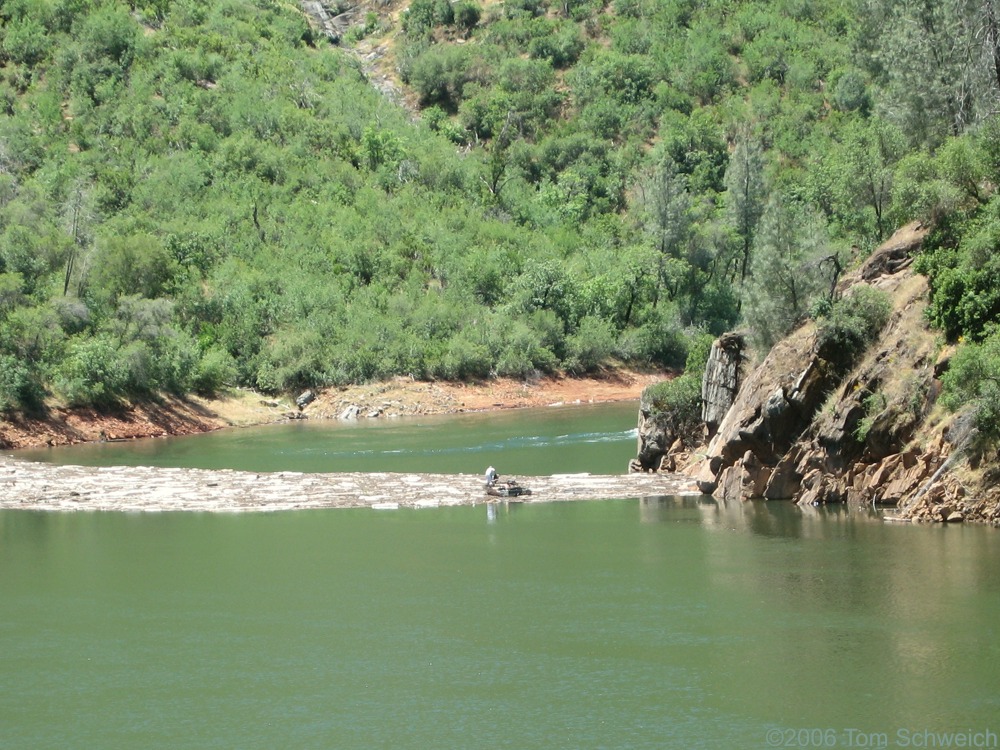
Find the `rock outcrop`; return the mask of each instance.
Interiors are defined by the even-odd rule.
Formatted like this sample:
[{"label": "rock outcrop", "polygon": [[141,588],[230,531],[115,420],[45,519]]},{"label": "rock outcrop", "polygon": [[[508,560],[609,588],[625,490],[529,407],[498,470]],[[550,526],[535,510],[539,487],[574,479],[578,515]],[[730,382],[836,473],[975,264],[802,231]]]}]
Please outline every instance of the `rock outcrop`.
[{"label": "rock outcrop", "polygon": [[747,342],[743,334],[734,332],[723,334],[712,344],[702,383],[702,410],[701,415],[710,437],[715,435],[721,422],[734,402],[742,381]]},{"label": "rock outcrop", "polygon": [[701,439],[700,430],[696,433],[691,430],[689,425],[672,413],[657,413],[644,391],[640,403],[637,429],[638,435],[638,447],[637,458],[630,462],[629,469],[630,473],[643,472],[676,472],[679,457],[682,463],[688,446],[697,444]]},{"label": "rock outcrop", "polygon": [[740,333],[728,333],[713,342],[701,385],[702,397],[701,424],[696,416],[661,411],[655,407],[649,389],[644,389],[640,402],[638,425],[638,455],[629,464],[629,472],[675,472],[690,461],[690,449],[715,434],[719,423],[730,409],[742,380],[746,345],[745,337]]},{"label": "rock outcrop", "polygon": [[[968,430],[934,406],[940,387],[939,376],[948,363],[939,335],[927,328],[924,315],[929,294],[926,280],[911,270],[912,257],[919,249],[926,231],[916,223],[899,231],[871,255],[861,267],[841,280],[837,292],[847,298],[862,284],[886,291],[893,301],[892,313],[877,342],[856,362],[838,361],[838,351],[825,351],[814,323],[806,322],[773,347],[761,363],[744,377],[740,374],[741,351],[734,343],[742,338],[732,333],[717,340],[703,383],[702,398],[707,444],[690,453],[694,458],[675,467],[695,479],[699,488],[721,500],[786,499],[803,504],[849,503],[860,506],[895,506],[898,519],[943,521],[978,520],[1000,523],[998,504],[983,503],[981,487],[974,494],[955,468]],[[736,383],[735,397],[726,409],[726,384]],[[732,352],[728,360],[719,359],[723,352]],[[652,445],[660,436],[650,435]]]}]

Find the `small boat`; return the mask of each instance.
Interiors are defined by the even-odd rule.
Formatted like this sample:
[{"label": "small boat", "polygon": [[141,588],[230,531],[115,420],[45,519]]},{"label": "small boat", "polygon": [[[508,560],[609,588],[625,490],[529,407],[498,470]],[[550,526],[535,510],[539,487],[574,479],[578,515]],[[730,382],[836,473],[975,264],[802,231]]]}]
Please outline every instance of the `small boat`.
[{"label": "small boat", "polygon": [[487,495],[497,497],[516,497],[533,494],[530,488],[523,487],[514,480],[506,480],[491,485],[486,488]]}]

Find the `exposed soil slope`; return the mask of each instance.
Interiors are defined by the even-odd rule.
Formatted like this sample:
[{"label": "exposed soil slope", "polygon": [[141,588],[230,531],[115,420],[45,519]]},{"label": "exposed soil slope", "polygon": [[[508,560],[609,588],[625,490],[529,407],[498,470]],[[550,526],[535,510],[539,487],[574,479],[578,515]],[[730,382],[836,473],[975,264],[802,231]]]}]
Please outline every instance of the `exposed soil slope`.
[{"label": "exposed soil slope", "polygon": [[638,399],[645,386],[669,376],[664,373],[643,373],[614,368],[598,378],[543,377],[531,382],[506,379],[497,379],[475,383],[421,382],[402,377],[383,383],[329,389],[318,393],[315,399],[300,411],[291,398],[275,399],[248,391],[238,391],[216,399],[166,399],[130,404],[111,411],[53,408],[43,416],[19,415],[0,420],[0,449],[10,449],[206,432],[224,427],[263,424],[297,418],[336,418],[350,407],[356,407],[359,418],[464,412],[549,405],[555,403],[599,403]]}]

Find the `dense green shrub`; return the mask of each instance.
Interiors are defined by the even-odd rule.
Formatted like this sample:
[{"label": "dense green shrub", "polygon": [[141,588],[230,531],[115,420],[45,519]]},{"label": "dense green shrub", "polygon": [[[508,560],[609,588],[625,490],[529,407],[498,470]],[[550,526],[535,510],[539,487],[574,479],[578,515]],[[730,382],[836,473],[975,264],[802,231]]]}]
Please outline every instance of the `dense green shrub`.
[{"label": "dense green shrub", "polygon": [[950,361],[948,370],[942,375],[943,390],[941,400],[946,407],[956,411],[967,408],[972,412],[982,443],[995,444],[1000,438],[1000,336],[995,327],[984,338],[981,343],[967,343],[960,346]]},{"label": "dense green shrub", "polygon": [[687,357],[688,347],[687,334],[676,316],[676,311],[668,307],[666,311],[655,312],[648,315],[647,319],[637,327],[622,333],[617,346],[617,354],[624,360],[638,364],[653,365],[674,369],[682,367]]},{"label": "dense green shrub", "polygon": [[885,292],[865,285],[854,286],[849,294],[826,307],[817,320],[817,340],[820,353],[823,358],[841,365],[849,365],[872,344],[888,322],[892,308],[890,296]]},{"label": "dense green shrub", "polygon": [[55,373],[55,391],[71,406],[112,406],[126,393],[129,376],[127,363],[121,360],[117,344],[108,336],[95,337],[77,337],[70,341],[66,357],[58,366]]},{"label": "dense green shrub", "polygon": [[[529,43],[528,51],[531,58],[546,60],[555,68],[564,68],[573,64],[577,61],[584,48],[584,42],[577,27],[573,24],[562,22],[552,22],[548,32],[534,35]],[[543,19],[537,19],[536,26],[540,29]]]},{"label": "dense green shrub", "polygon": [[495,331],[497,348],[494,360],[494,373],[499,376],[526,378],[538,372],[550,372],[555,369],[558,361],[552,351],[544,344],[542,335],[523,320],[515,320],[510,322],[499,323]]},{"label": "dense green shrub", "polygon": [[455,20],[454,8],[449,0],[414,0],[405,11],[402,17],[402,27],[407,36],[416,37],[429,33],[435,26],[450,25]]},{"label": "dense green shrub", "polygon": [[451,339],[439,359],[430,363],[428,375],[450,380],[471,380],[489,377],[493,366],[493,356],[486,343],[482,341],[478,331],[470,327]]},{"label": "dense green shrub", "polygon": [[929,276],[932,293],[928,314],[931,320],[942,329],[951,341],[963,337],[975,340],[983,338],[994,324],[1000,321],[1000,263],[996,251],[1000,243],[1000,201],[992,197],[975,212],[950,214],[950,219],[939,222],[927,242],[927,250],[917,259],[916,268]]},{"label": "dense green shrub", "polygon": [[668,423],[674,435],[681,436],[696,436],[701,428],[701,394],[703,375],[713,340],[712,336],[702,333],[694,333],[688,341],[688,354],[684,372],[675,378],[657,383],[647,387],[642,394],[642,403],[649,411],[651,418]]},{"label": "dense green shrub", "polygon": [[[0,12],[0,357],[6,357],[0,400],[9,409],[55,392],[76,404],[99,404],[160,390],[209,391],[231,384],[281,390],[406,374],[454,378],[599,368],[609,358],[678,369],[690,351],[690,330],[790,321],[809,305],[797,284],[816,275],[813,236],[866,251],[900,224],[918,217],[936,223],[936,237],[919,263],[932,282],[932,316],[951,338],[982,339],[998,316],[994,189],[1000,178],[1000,125],[989,119],[992,72],[977,60],[951,59],[951,50],[973,48],[978,20],[968,7],[941,6],[957,43],[938,50],[947,76],[930,75],[933,46],[914,44],[894,54],[891,18],[912,27],[913,6],[832,2],[746,3],[730,8],[687,0],[597,2],[518,0],[483,9],[473,1],[418,0],[404,13],[401,31],[369,15],[363,33],[400,34],[387,45],[403,77],[403,98],[424,107],[423,123],[376,91],[364,66],[318,39],[294,4],[147,0],[132,3],[19,0]],[[878,326],[830,302],[818,323],[831,348],[859,348]],[[761,217],[773,193],[822,221],[799,222],[775,241]],[[755,310],[748,293],[772,300],[794,280],[794,304]],[[909,64],[923,85],[906,98]]]},{"label": "dense green shrub", "polygon": [[21,18],[11,23],[5,28],[2,40],[2,50],[8,60],[14,63],[31,67],[39,64],[48,54],[52,46],[52,40],[47,33],[45,28],[39,20],[34,18]]},{"label": "dense green shrub", "polygon": [[40,374],[34,366],[29,362],[9,354],[0,354],[0,413],[5,413],[36,408],[41,404],[44,396],[40,380]]},{"label": "dense green shrub", "polygon": [[577,330],[567,338],[565,365],[566,369],[575,374],[582,374],[595,371],[613,355],[616,343],[616,336],[609,321],[589,316],[582,319]]},{"label": "dense green shrub", "polygon": [[694,426],[700,421],[701,383],[699,378],[685,374],[647,387],[643,392],[642,401],[650,405],[652,415],[659,417],[667,417],[676,425]]},{"label": "dense green shrub", "polygon": [[804,319],[816,301],[831,294],[836,280],[836,272],[842,262],[835,250],[831,248],[821,220],[805,206],[772,196],[758,227],[749,277],[745,286],[743,310],[745,321],[752,327],[754,344],[762,351],[766,351]]},{"label": "dense green shrub", "polygon": [[211,348],[203,353],[196,366],[191,379],[191,387],[194,392],[203,395],[210,396],[215,395],[228,387],[236,385],[237,369],[232,358],[228,353],[216,348]]},{"label": "dense green shrub", "polygon": [[478,67],[478,62],[469,48],[432,45],[415,58],[410,66],[407,80],[417,93],[423,105],[439,105],[447,109],[454,110],[462,101],[465,89],[468,84],[481,78],[483,74]]},{"label": "dense green shrub", "polygon": [[477,3],[470,0],[459,0],[454,6],[454,23],[462,31],[467,33],[477,26],[482,16],[482,9]]}]

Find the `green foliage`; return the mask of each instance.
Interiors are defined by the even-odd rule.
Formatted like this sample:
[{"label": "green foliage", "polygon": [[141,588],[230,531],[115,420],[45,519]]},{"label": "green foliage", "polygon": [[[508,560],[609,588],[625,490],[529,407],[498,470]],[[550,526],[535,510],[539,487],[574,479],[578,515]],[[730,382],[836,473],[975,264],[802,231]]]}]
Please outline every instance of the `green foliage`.
[{"label": "green foliage", "polygon": [[469,33],[473,28],[477,26],[482,16],[482,9],[477,3],[470,0],[460,0],[454,4],[454,22],[457,27],[465,33]]},{"label": "green foliage", "polygon": [[664,381],[648,387],[642,396],[652,405],[652,413],[657,415],[666,414],[678,415],[682,421],[692,421],[697,419],[700,414],[700,404],[701,394],[700,383],[695,377],[686,377],[682,375],[671,380]]},{"label": "green foliage", "polygon": [[393,131],[381,130],[373,126],[367,126],[363,132],[359,150],[359,155],[364,166],[371,171],[377,170],[381,167],[396,168],[405,156],[405,150],[398,137]]},{"label": "green foliage", "polygon": [[67,356],[60,364],[55,373],[55,388],[70,406],[112,406],[126,390],[128,375],[126,364],[121,360],[117,346],[108,336],[97,337],[82,337],[72,340],[68,347]]},{"label": "green foliage", "polygon": [[442,45],[431,45],[415,58],[409,66],[406,80],[418,94],[423,105],[439,105],[453,111],[461,103],[466,86],[481,77],[476,68],[477,62],[470,49],[463,47],[454,47]]},{"label": "green foliage", "polygon": [[[530,58],[548,61],[554,68],[565,68],[575,63],[579,58],[584,48],[584,42],[576,25],[562,21],[553,21],[549,22],[545,19],[537,19],[534,24],[535,30],[528,46]],[[547,32],[539,33],[547,26]]]},{"label": "green foliage", "polygon": [[576,331],[568,337],[566,343],[567,353],[565,364],[567,370],[575,374],[583,374],[595,371],[613,355],[616,339],[615,333],[609,321],[599,318],[588,316],[581,320]]},{"label": "green foliage", "polygon": [[595,55],[592,60],[584,61],[573,70],[571,83],[577,93],[577,98],[581,104],[587,104],[610,100],[624,106],[634,105],[652,96],[654,75],[650,61],[643,56],[635,55],[625,55],[612,52]]},{"label": "green foliage", "polygon": [[700,379],[703,377],[714,341],[714,337],[705,333],[694,332],[688,342],[688,350],[684,368],[684,373]]},{"label": "green foliage", "polygon": [[724,190],[724,175],[730,158],[721,128],[712,118],[710,111],[706,109],[697,109],[687,116],[675,111],[666,112],[661,118],[660,129],[664,150],[676,167],[678,172],[687,176],[688,186],[692,193],[699,195],[718,193]]},{"label": "green foliage", "polygon": [[868,86],[863,73],[855,68],[847,68],[834,71],[831,76],[832,96],[834,107],[843,112],[858,112],[864,115],[868,113],[871,107],[871,97]]},{"label": "green foliage", "polygon": [[[679,369],[692,352],[692,329],[719,332],[741,323],[771,341],[821,296],[820,328],[832,347],[860,348],[875,328],[875,304],[864,314],[826,299],[839,247],[872,245],[902,223],[919,217],[939,227],[920,265],[932,281],[932,316],[952,338],[982,339],[999,315],[995,186],[1000,180],[1000,124],[984,118],[998,96],[987,56],[954,56],[980,38],[969,8],[949,1],[934,11],[922,37],[913,4],[817,2],[696,3],[690,0],[475,3],[417,0],[403,15],[400,30],[373,5],[360,33],[398,34],[387,47],[403,77],[403,98],[424,108],[419,118],[377,93],[356,61],[317,39],[294,4],[178,0],[115,2],[18,0],[0,9],[0,409],[27,408],[53,393],[72,403],[100,405],[161,390],[210,392],[232,384],[280,391],[407,374],[419,377],[467,378],[561,370],[593,372],[612,359]],[[963,41],[940,51],[945,78],[928,76],[936,39]],[[879,13],[905,23],[909,49],[900,50]],[[906,96],[906,64],[927,87]],[[786,211],[765,212],[775,194]]]},{"label": "green foliage", "polygon": [[488,347],[475,328],[470,327],[451,339],[439,360],[432,365],[428,374],[433,376],[453,380],[469,380],[488,377],[493,367],[493,357]]},{"label": "green foliage", "polygon": [[149,235],[136,235],[127,237],[117,236],[109,237],[99,248],[94,259],[93,269],[89,277],[88,293],[102,304],[110,303],[126,295],[137,293],[153,300],[167,292],[174,275],[178,271],[176,260],[158,239]]},{"label": "green foliage", "polygon": [[[929,277],[932,293],[928,316],[952,340],[964,337],[979,341],[1000,318],[1000,264],[996,251],[1000,244],[1000,202],[995,195],[981,202],[976,202],[966,209],[949,212],[928,239],[924,253],[917,260],[917,268]],[[953,172],[951,179],[939,179],[938,184],[956,189]],[[958,174],[970,174],[960,170]]]},{"label": "green foliage", "polygon": [[746,136],[738,143],[725,173],[726,205],[729,220],[740,246],[738,259],[732,275],[742,284],[749,274],[754,239],[767,201],[767,188],[765,182],[763,149],[758,141],[750,136]]},{"label": "green foliage", "polygon": [[677,66],[676,76],[678,85],[683,92],[704,104],[708,104],[725,94],[735,82],[735,71],[727,46],[724,32],[712,20],[706,19],[694,24],[687,34],[679,56],[675,62]]},{"label": "green foliage", "polygon": [[773,195],[761,219],[756,237],[749,278],[744,291],[744,316],[752,331],[755,344],[761,351],[766,351],[805,317],[816,301],[832,293],[841,261],[829,245],[821,220],[805,206]]},{"label": "green foliage", "polygon": [[0,354],[0,412],[6,413],[25,408],[40,402],[41,394],[38,389],[38,384],[31,367],[27,362],[8,354]]},{"label": "green foliage", "polygon": [[325,370],[325,364],[328,353],[322,333],[316,329],[294,330],[279,332],[269,339],[258,360],[256,384],[259,388],[267,392],[282,392],[299,391],[310,386],[331,384]]},{"label": "green foliage", "polygon": [[922,150],[905,155],[899,162],[894,171],[892,190],[892,217],[915,217],[932,225],[938,222],[961,207],[963,200],[961,189],[946,178],[937,160]]},{"label": "green foliage", "polygon": [[[933,283],[933,299],[929,313],[932,320],[953,340],[965,335],[975,340],[982,337],[990,325],[1000,319],[1000,261],[991,255],[982,265],[970,265],[955,258],[954,265],[938,265],[931,271]],[[950,253],[939,253],[927,261],[926,265],[950,262],[940,256]]]},{"label": "green foliage", "polygon": [[434,27],[453,24],[455,17],[455,12],[449,0],[414,0],[403,14],[402,27],[407,36],[416,37],[429,33]]},{"label": "green foliage", "polygon": [[989,332],[980,343],[967,343],[960,346],[950,361],[948,370],[942,375],[943,390],[941,400],[946,407],[954,411],[966,409],[972,412],[981,439],[988,444],[995,444],[1000,438],[1000,337],[995,329]]},{"label": "green foliage", "polygon": [[850,294],[838,300],[824,310],[822,315],[817,319],[817,339],[820,355],[825,359],[839,366],[849,366],[871,345],[888,322],[891,311],[891,301],[887,293],[869,286],[860,285],[853,288]]},{"label": "green foliage", "polygon": [[898,222],[912,220],[915,208],[907,205],[895,217],[891,211],[896,170],[906,151],[902,132],[890,122],[874,118],[870,120],[852,119],[843,128],[840,141],[819,158],[811,177],[810,196],[827,214],[837,232],[872,245],[886,238]]},{"label": "green foliage", "polygon": [[947,137],[961,132],[980,117],[994,113],[1000,83],[994,63],[996,52],[996,12],[992,5],[945,0],[941,2],[898,2],[894,0],[875,0],[868,5],[874,21],[867,65],[880,84],[885,110],[891,111],[911,144],[934,148]]},{"label": "green foliage", "polygon": [[644,391],[642,397],[643,402],[650,405],[650,412],[653,417],[668,417],[677,434],[690,434],[701,422],[701,385],[713,338],[704,334],[695,334],[688,344],[689,350],[683,374],[670,380],[666,380],[647,387]]},{"label": "green foliage", "polygon": [[3,53],[10,62],[31,67],[35,66],[45,59],[51,48],[52,42],[44,26],[36,18],[21,18],[9,24],[4,31],[2,45]]}]

